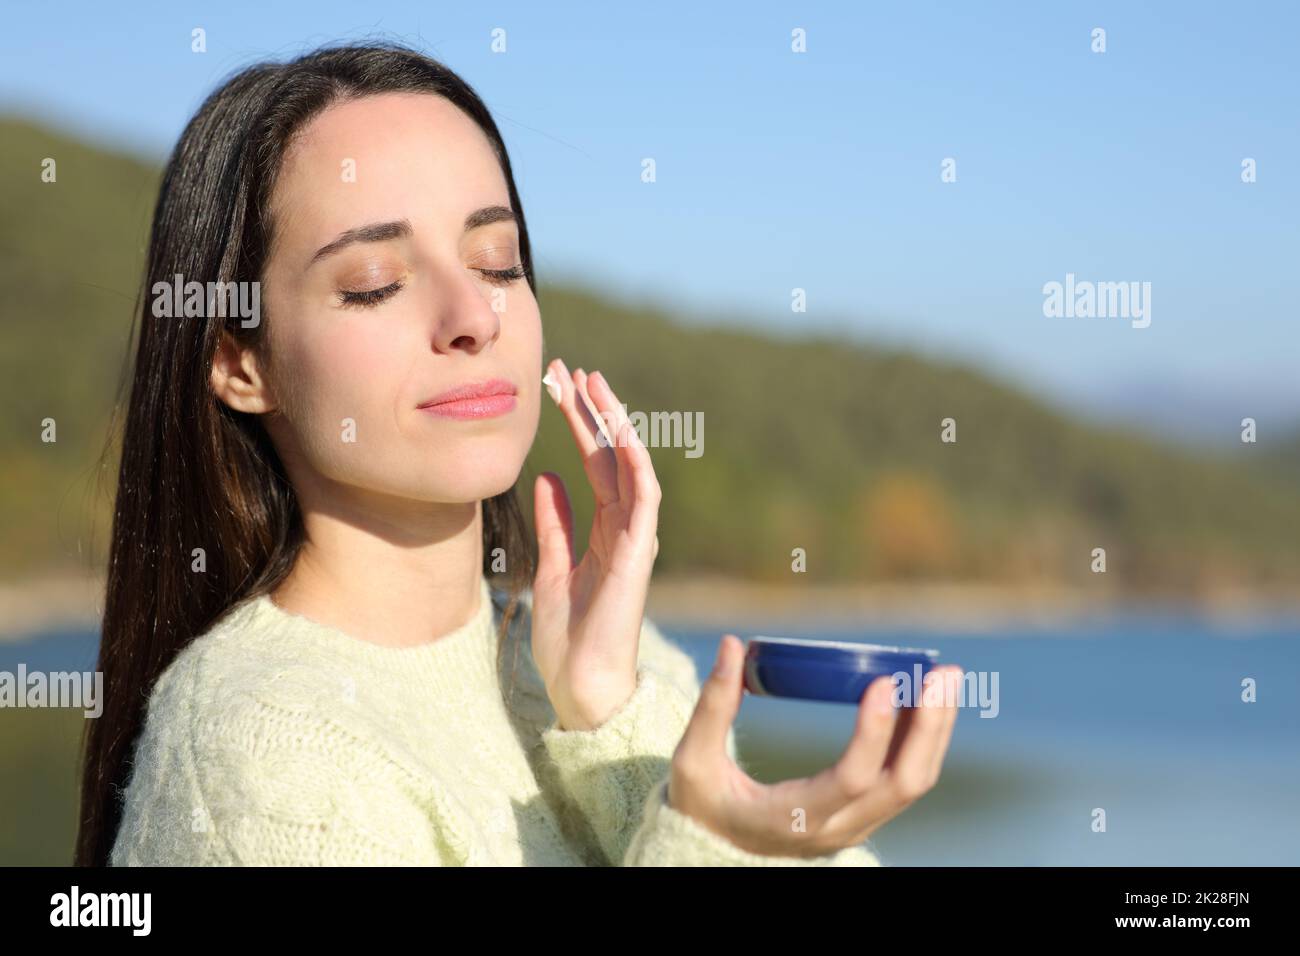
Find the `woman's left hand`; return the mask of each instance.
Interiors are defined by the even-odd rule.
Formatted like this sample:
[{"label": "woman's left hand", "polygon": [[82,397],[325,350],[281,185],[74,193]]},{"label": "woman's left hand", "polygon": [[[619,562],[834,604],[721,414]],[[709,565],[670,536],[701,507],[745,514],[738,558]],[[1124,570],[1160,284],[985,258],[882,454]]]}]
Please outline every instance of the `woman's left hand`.
[{"label": "woman's left hand", "polygon": [[[562,729],[594,730],[623,705],[636,689],[639,642],[650,575],[658,551],[657,524],[661,493],[649,454],[614,392],[599,371],[587,376],[579,368],[571,375],[558,357],[548,367],[561,395],[558,403],[578,446],[596,503],[588,550],[579,561],[575,561],[572,508],[562,479],[551,471],[541,474],[535,484],[535,513],[539,551],[531,615],[531,645],[535,661]],[[614,440],[598,439],[604,424]],[[601,418],[599,423],[584,399],[584,394]]]}]

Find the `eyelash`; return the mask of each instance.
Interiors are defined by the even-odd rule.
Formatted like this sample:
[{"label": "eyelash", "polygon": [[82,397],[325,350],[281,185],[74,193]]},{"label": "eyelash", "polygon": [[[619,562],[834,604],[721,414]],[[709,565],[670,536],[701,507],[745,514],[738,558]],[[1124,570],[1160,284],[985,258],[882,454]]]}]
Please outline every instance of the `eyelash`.
[{"label": "eyelash", "polygon": [[520,264],[505,270],[499,270],[479,269],[478,271],[495,284],[503,285],[526,277],[526,271],[523,265]]},{"label": "eyelash", "polygon": [[[353,305],[368,307],[376,305],[401,290],[403,284],[399,281],[379,289],[362,291],[339,290],[340,303],[346,306]],[[505,285],[525,277],[527,273],[523,265],[520,264],[505,270],[476,269],[493,284]]]},{"label": "eyelash", "polygon": [[394,282],[389,285],[379,289],[362,291],[338,290],[341,304],[346,305],[373,306],[394,294],[402,288],[402,282]]}]

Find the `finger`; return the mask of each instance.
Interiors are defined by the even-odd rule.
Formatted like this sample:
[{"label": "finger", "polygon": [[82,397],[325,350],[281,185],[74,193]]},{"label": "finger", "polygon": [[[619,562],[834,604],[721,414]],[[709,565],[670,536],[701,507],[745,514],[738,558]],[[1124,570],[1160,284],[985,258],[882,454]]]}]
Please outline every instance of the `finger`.
[{"label": "finger", "polygon": [[616,464],[612,449],[600,447],[596,437],[600,429],[591,411],[580,393],[575,375],[571,375],[562,359],[556,357],[549,368],[560,390],[559,407],[578,447],[584,468],[598,500],[607,499],[617,494]]},{"label": "finger", "polygon": [[928,789],[932,782],[931,770],[934,764],[948,710],[944,705],[944,682],[947,678],[945,668],[936,668],[928,673],[923,681],[923,689],[918,703],[911,708],[911,720],[905,736],[897,748],[897,757],[889,769],[895,792],[908,802],[917,798]]},{"label": "finger", "polygon": [[901,746],[910,731],[915,711],[914,707],[908,705],[897,707],[897,715],[896,724],[884,764],[887,769],[893,767],[897,760]]},{"label": "finger", "polygon": [[584,419],[583,410],[576,401],[577,392],[575,382],[562,359],[557,357],[550,363],[548,370],[558,387],[560,395],[557,403],[584,458],[598,449],[592,429]]},{"label": "finger", "polygon": [[931,769],[931,779],[937,779],[941,771],[943,761],[948,750],[959,711],[956,692],[959,688],[964,673],[959,666],[951,665],[951,678],[953,685],[952,706],[948,706],[937,749]]},{"label": "finger", "polygon": [[572,508],[562,479],[552,472],[543,472],[535,481],[534,510],[538,542],[538,561],[536,576],[538,582],[558,579],[569,576],[575,563]]},{"label": "finger", "polygon": [[881,778],[884,763],[897,725],[899,708],[893,702],[893,679],[887,675],[872,680],[859,703],[853,737],[837,762],[809,780],[806,793],[801,795],[810,819],[823,824],[846,807],[858,801],[874,787]]},{"label": "finger", "polygon": [[[860,833],[860,840],[896,816],[915,800],[917,795],[899,791],[894,787],[876,787],[865,796],[842,812],[832,824]],[[886,768],[892,774],[902,743],[908,740],[916,707],[902,708],[891,745],[890,755],[886,757]],[[937,780],[957,713],[957,706],[945,707],[944,729],[930,768],[930,781]],[[956,703],[955,692],[951,700]],[[956,668],[956,674],[960,675],[960,669]]]},{"label": "finger", "polygon": [[655,534],[662,494],[650,454],[603,374],[595,371],[588,380],[589,390],[598,401],[603,411],[616,413],[621,421],[620,439],[615,449],[618,457],[620,499],[629,503],[628,528],[638,546]]},{"label": "finger", "polygon": [[721,639],[718,656],[713,670],[703,684],[695,709],[679,743],[680,759],[684,765],[708,770],[720,758],[728,761],[727,737],[740,706],[743,694],[743,673],[744,645],[735,635],[725,634]]},{"label": "finger", "polygon": [[577,368],[572,375],[580,400],[579,404],[585,411],[594,433],[593,436],[598,446],[604,448],[612,448],[614,444],[613,436],[606,421],[599,413],[599,409],[591,394],[589,383],[590,376],[581,368]]},{"label": "finger", "polygon": [[[831,818],[828,824],[832,828],[858,834],[858,840],[865,839],[870,833],[899,814],[921,794],[894,786],[874,786],[869,788],[863,795]],[[919,708],[910,706],[898,709],[898,717],[884,763],[885,773],[894,780],[900,754],[913,736],[912,730]],[[957,712],[955,679],[951,697],[941,697],[938,703],[943,712],[942,727],[929,769],[930,776],[919,782],[928,785],[937,779]],[[927,699],[922,694],[922,704]]]},{"label": "finger", "polygon": [[584,458],[584,467],[598,504],[605,505],[618,502],[619,497],[617,456],[612,442],[588,390],[588,377],[580,367],[574,371],[572,378],[575,393],[574,407],[579,410],[583,421],[590,434],[595,450]]},{"label": "finger", "polygon": [[634,491],[631,476],[631,466],[628,460],[628,451],[631,440],[625,430],[625,425],[630,428],[630,423],[616,396],[601,372],[596,371],[585,377],[584,385],[586,394],[592,401],[604,426],[604,431],[613,437],[612,445],[615,455],[617,470],[617,482],[620,502],[629,503],[633,500]]}]

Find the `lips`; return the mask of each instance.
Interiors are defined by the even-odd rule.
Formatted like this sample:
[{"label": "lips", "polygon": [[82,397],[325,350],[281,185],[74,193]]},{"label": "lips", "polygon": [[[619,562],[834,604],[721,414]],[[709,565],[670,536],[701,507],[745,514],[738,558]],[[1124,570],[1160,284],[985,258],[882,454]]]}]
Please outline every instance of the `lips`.
[{"label": "lips", "polygon": [[486,418],[506,413],[515,407],[517,390],[514,384],[504,379],[492,379],[487,381],[462,385],[442,393],[418,406],[422,410],[438,416],[463,419]]},{"label": "lips", "polygon": [[424,408],[447,403],[498,396],[513,395],[517,394],[517,389],[512,382],[502,379],[493,379],[486,381],[458,386],[422,403],[417,407]]}]

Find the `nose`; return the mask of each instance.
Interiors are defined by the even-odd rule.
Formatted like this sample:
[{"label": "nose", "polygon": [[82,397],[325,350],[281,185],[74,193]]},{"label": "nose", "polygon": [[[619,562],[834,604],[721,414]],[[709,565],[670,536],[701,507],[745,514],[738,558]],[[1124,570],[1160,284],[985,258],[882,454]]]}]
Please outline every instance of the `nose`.
[{"label": "nose", "polygon": [[440,284],[445,293],[437,306],[437,321],[433,336],[433,347],[442,354],[460,350],[474,355],[498,339],[501,330],[500,316],[475,279],[461,268],[458,275],[449,272]]}]

